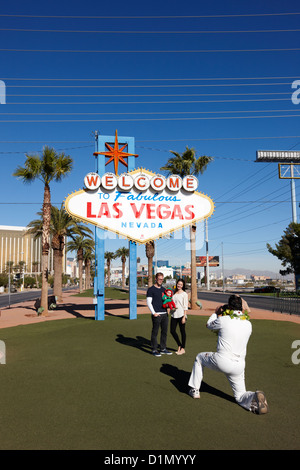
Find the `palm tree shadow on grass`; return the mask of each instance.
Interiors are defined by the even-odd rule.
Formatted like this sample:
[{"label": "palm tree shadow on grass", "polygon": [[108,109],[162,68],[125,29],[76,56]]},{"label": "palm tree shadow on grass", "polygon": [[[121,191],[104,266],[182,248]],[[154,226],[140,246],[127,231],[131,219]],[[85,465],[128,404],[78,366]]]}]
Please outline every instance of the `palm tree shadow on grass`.
[{"label": "palm tree shadow on grass", "polygon": [[[189,383],[190,373],[170,364],[165,363],[161,365],[160,372],[171,377],[170,381],[179,392],[182,393],[187,394],[189,390],[188,381]],[[235,399],[231,396],[224,392],[219,390],[203,381],[202,382],[200,392],[203,393],[208,393],[219,397],[229,401],[235,403]]]}]

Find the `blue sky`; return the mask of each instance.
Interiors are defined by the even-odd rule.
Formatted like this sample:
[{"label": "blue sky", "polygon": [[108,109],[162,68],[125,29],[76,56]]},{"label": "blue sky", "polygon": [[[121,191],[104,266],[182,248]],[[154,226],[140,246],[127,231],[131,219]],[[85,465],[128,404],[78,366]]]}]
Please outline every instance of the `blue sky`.
[{"label": "blue sky", "polygon": [[[97,129],[102,135],[118,135],[135,137],[138,166],[157,172],[170,156],[170,150],[182,153],[186,146],[194,147],[198,155],[208,155],[214,157],[206,172],[199,177],[199,190],[210,196],[215,204],[215,211],[208,223],[209,255],[222,256],[222,246],[225,269],[241,268],[279,272],[280,262],[266,251],[266,242],[275,245],[292,218],[290,180],[279,179],[277,163],[256,163],[256,150],[300,150],[300,105],[292,103],[292,82],[300,79],[299,21],[300,9],[297,1],[217,1],[212,3],[187,1],[182,3],[152,1],[150,7],[142,2],[71,2],[54,0],[46,5],[36,1],[7,3],[1,6],[0,21],[0,79],[6,84],[6,104],[0,107],[0,145],[1,169],[0,224],[27,226],[41,207],[43,188],[39,181],[27,187],[11,175],[17,166],[25,163],[25,153],[39,153],[45,144],[73,156],[74,170],[61,184],[52,184],[52,203],[60,204],[68,194],[82,187],[85,174],[94,170],[94,133]],[[189,260],[188,236],[177,237],[172,240],[160,240],[157,244],[157,258],[184,262]],[[112,251],[127,244],[126,240],[107,240],[106,251]],[[198,255],[206,255],[203,240],[203,227],[199,226]],[[299,183],[296,179],[297,210],[299,219]],[[139,246],[138,255],[145,261],[145,246]]]}]

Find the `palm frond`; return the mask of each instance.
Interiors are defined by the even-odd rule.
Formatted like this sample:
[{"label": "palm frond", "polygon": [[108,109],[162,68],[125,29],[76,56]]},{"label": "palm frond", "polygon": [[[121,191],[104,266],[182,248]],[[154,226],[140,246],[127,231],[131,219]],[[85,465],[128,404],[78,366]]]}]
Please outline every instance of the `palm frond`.
[{"label": "palm frond", "polygon": [[167,163],[159,170],[166,171],[168,175],[176,174],[182,177],[189,175],[197,175],[200,173],[202,174],[206,170],[208,165],[213,159],[212,157],[202,156],[196,158],[196,152],[194,148],[185,147],[187,148],[181,155],[174,151],[169,151],[174,156],[168,159]]}]

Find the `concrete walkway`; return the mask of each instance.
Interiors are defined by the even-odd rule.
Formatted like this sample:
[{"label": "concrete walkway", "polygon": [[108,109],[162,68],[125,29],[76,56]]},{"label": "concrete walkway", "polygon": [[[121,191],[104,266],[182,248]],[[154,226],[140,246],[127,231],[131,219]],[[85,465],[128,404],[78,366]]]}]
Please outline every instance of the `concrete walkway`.
[{"label": "concrete walkway", "polygon": [[[53,311],[49,311],[48,316],[38,316],[34,307],[34,301],[28,301],[21,304],[10,305],[11,307],[2,308],[0,312],[0,329],[22,325],[32,324],[47,321],[80,317],[90,319],[95,319],[95,311],[92,298],[86,297],[76,297],[77,291],[72,290],[71,292],[64,292],[63,297],[63,302]],[[287,321],[296,323],[300,323],[300,316],[285,314],[265,310],[255,309],[251,309],[250,315],[251,319],[261,319],[281,321]],[[105,306],[105,314],[117,316],[129,315],[129,304],[127,300],[120,300],[106,299]],[[210,316],[215,310],[218,303],[199,299],[202,304],[202,309],[193,310],[189,310],[188,314],[193,315]],[[146,303],[146,299],[137,300],[137,315],[149,313]]]}]

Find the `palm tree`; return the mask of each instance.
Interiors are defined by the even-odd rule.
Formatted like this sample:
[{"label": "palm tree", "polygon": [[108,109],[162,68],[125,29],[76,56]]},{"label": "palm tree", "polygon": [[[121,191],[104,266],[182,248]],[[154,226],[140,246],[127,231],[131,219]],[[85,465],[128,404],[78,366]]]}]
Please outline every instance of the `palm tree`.
[{"label": "palm tree", "polygon": [[6,264],[5,272],[7,273],[12,272],[14,263],[12,262],[14,261],[7,261]]},{"label": "palm tree", "polygon": [[66,237],[71,237],[75,234],[80,234],[84,236],[90,235],[94,232],[83,224],[76,221],[64,210],[63,203],[59,209],[53,205],[51,209],[51,225],[52,241],[51,245],[53,250],[54,266],[54,293],[58,298],[58,302],[62,301],[62,275],[63,257]]},{"label": "palm tree", "polygon": [[94,253],[95,245],[94,240],[90,240],[90,243],[84,249],[84,256],[83,254],[85,269],[85,289],[89,289],[91,284],[91,268],[92,260],[94,257]]},{"label": "palm tree", "polygon": [[19,178],[25,183],[31,183],[37,179],[41,181],[44,185],[43,216],[42,243],[42,281],[41,306],[43,309],[43,315],[48,315],[48,255],[50,246],[49,241],[51,217],[51,202],[50,183],[53,181],[59,182],[72,170],[72,158],[63,153],[59,154],[52,148],[45,146],[43,150],[42,156],[38,155],[26,155],[25,167],[18,166],[13,175]]},{"label": "palm tree", "polygon": [[80,294],[83,290],[83,266],[84,254],[84,250],[91,247],[91,243],[93,243],[93,239],[88,236],[89,237],[85,237],[82,233],[78,235],[73,235],[71,240],[67,243],[67,247],[68,251],[75,251],[77,254],[77,258],[79,270],[79,288]]},{"label": "palm tree", "polygon": [[145,247],[146,255],[148,259],[148,287],[151,287],[153,284],[153,259],[155,252],[155,245],[153,240],[147,242]]},{"label": "palm tree", "polygon": [[116,254],[112,252],[105,252],[105,254],[104,256],[106,260],[107,268],[107,286],[110,287],[111,283],[110,284],[111,268],[111,261],[116,258]]},{"label": "palm tree", "polygon": [[35,262],[32,262],[32,270],[35,274],[35,275],[36,285],[37,283],[38,271],[38,267],[39,263],[37,261],[33,261]]},{"label": "palm tree", "polygon": [[[64,209],[63,204],[62,204],[59,210],[56,206],[51,206],[51,217],[50,232],[52,237],[51,240],[51,246],[53,250],[54,279],[53,292],[57,298],[57,302],[62,302],[62,275],[63,259],[66,237],[70,237],[75,233],[80,233],[83,235],[88,234],[92,234],[91,230],[83,224],[75,221]],[[28,233],[34,234],[34,239],[37,239],[41,236],[43,227],[43,221],[42,212],[36,213],[41,217],[32,221],[27,225]]]},{"label": "palm tree", "polygon": [[122,264],[122,288],[125,288],[125,269],[126,259],[129,255],[129,249],[122,247],[117,250],[115,254],[116,256],[116,258],[121,258]]},{"label": "palm tree", "polygon": [[[204,156],[196,157],[196,150],[187,146],[185,151],[181,156],[178,152],[170,151],[175,156],[168,160],[165,166],[160,168],[162,170],[168,172],[168,175],[172,174],[176,174],[182,177],[182,178],[189,175],[193,175],[197,176],[204,173],[208,165],[213,159],[212,157]],[[196,224],[190,226],[191,257],[191,309],[197,308],[197,291],[196,268]]]}]

